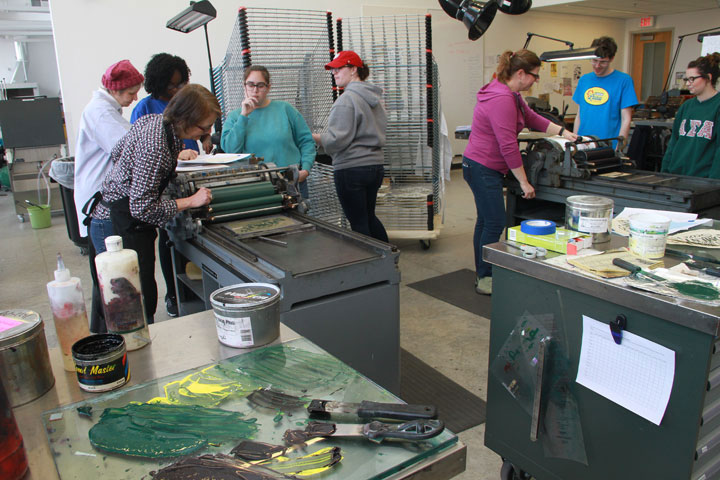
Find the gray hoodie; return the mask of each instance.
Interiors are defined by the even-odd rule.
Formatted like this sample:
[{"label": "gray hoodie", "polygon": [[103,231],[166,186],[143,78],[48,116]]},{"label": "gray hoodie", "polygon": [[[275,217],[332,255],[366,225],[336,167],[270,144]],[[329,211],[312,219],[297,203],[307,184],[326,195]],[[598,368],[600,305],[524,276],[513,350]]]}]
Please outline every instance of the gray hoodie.
[{"label": "gray hoodie", "polygon": [[332,157],[334,169],[339,170],[355,167],[373,165],[381,165],[383,161],[383,150],[386,140],[386,114],[382,101],[382,88],[363,81],[353,81],[345,88],[344,92],[335,102],[330,112],[327,131],[321,135],[321,143],[326,153]]}]

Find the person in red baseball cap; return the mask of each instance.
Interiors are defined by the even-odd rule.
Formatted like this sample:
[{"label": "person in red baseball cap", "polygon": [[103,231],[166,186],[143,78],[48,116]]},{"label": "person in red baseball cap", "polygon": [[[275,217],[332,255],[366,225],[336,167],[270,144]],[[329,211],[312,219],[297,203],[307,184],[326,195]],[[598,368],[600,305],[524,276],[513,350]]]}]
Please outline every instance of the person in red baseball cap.
[{"label": "person in red baseball cap", "polygon": [[382,99],[383,89],[366,81],[369,75],[369,68],[354,51],[341,51],[324,67],[331,71],[337,85],[345,90],[335,102],[329,114],[327,132],[312,134],[315,140],[333,160],[335,188],[344,213],[351,225],[352,230],[386,242],[388,238],[385,228],[375,214],[377,194],[385,176],[383,166],[387,119]]}]

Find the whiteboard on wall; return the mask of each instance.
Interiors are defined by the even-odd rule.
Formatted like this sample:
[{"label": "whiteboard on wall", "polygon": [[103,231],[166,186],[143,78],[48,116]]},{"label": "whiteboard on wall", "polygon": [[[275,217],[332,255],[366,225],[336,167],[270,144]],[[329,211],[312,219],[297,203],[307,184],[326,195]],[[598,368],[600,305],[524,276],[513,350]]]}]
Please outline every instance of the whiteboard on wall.
[{"label": "whiteboard on wall", "polygon": [[712,53],[720,52],[720,34],[716,35],[709,35],[703,37],[702,45],[701,56],[705,56]]}]

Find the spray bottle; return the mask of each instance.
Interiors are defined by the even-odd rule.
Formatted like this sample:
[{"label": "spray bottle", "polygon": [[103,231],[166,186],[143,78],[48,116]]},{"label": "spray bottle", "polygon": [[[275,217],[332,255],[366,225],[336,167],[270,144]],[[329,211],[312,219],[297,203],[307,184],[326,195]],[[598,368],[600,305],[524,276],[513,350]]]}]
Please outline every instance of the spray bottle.
[{"label": "spray bottle", "polygon": [[140,282],[138,256],[133,249],[123,249],[122,237],[115,235],[105,238],[106,251],[96,256],[95,261],[106,324],[108,332],[120,334],[124,337],[126,345],[128,351],[136,350],[143,347],[151,342],[145,314],[144,303]]},{"label": "spray bottle", "polygon": [[76,371],[71,351],[72,345],[77,341],[90,335],[84,297],[79,277],[71,277],[70,271],[65,267],[61,254],[57,253],[57,269],[54,273],[55,280],[48,283],[47,288],[56,331],[62,354],[64,370],[69,371]]}]

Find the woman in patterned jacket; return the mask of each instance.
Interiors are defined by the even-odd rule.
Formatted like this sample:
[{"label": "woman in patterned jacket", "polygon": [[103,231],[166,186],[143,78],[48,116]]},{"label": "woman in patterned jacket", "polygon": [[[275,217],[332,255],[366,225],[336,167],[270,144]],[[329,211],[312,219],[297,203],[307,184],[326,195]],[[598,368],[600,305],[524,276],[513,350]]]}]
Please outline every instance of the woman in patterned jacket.
[{"label": "woman in patterned jacket", "polygon": [[125,136],[120,139],[111,153],[112,167],[101,187],[102,200],[93,211],[90,235],[98,254],[105,250],[104,239],[106,231],[112,231],[123,238],[123,247],[137,251],[140,268],[140,279],[148,323],[152,323],[157,305],[157,287],[154,276],[155,252],[154,244],[157,236],[157,227],[163,226],[180,211],[209,204],[211,197],[210,189],[202,188],[189,198],[171,199],[161,197],[174,173],[179,152],[183,149],[183,139],[197,140],[209,133],[216,119],[221,112],[217,99],[204,87],[193,83],[182,88],[170,101],[163,114],[148,114],[139,119]]}]

